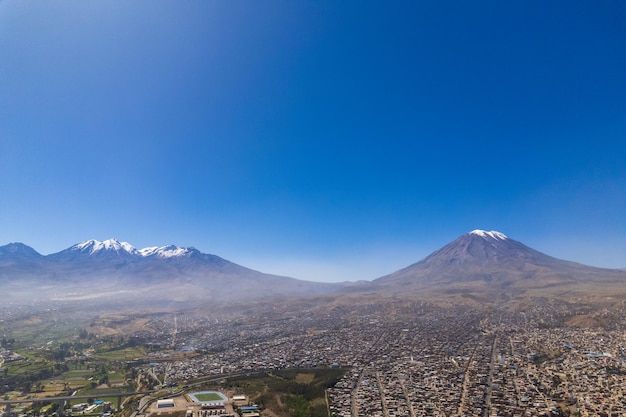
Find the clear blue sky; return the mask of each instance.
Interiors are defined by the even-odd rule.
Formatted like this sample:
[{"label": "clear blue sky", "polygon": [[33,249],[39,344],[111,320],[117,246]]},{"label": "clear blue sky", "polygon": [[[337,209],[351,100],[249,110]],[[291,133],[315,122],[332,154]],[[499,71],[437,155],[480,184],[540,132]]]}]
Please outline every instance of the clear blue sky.
[{"label": "clear blue sky", "polygon": [[171,244],[194,247],[264,272],[326,281],[372,279],[415,262],[460,235],[477,228],[497,230],[553,256],[598,266],[626,267],[626,3],[622,1],[235,1],[0,1],[0,245],[20,240],[46,255],[88,239],[118,238],[139,247]]}]

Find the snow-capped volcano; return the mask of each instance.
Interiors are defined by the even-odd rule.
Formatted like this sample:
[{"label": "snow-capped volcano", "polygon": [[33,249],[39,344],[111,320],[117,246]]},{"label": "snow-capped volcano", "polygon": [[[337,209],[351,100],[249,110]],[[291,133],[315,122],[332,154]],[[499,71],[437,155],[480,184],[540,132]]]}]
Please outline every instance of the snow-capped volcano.
[{"label": "snow-capped volcano", "polygon": [[416,263],[373,281],[374,286],[401,291],[420,290],[418,291],[465,292],[475,291],[485,294],[496,290],[513,292],[541,288],[572,288],[576,285],[587,284],[591,282],[618,283],[626,284],[626,276],[622,271],[596,268],[555,258],[533,249],[497,231],[488,231],[477,229],[463,235]]},{"label": "snow-capped volcano", "polygon": [[472,231],[468,234],[479,236],[486,239],[504,240],[509,238],[504,234],[503,233],[496,231],[488,231],[477,229]]},{"label": "snow-capped volcano", "polygon": [[[0,247],[0,284],[9,283],[16,291],[12,294],[30,294],[34,288],[47,288],[50,293],[86,296],[93,298],[114,293],[137,302],[138,298],[166,301],[195,299],[219,301],[231,300],[240,297],[257,297],[284,296],[325,293],[337,288],[339,284],[319,283],[262,273],[231,262],[216,255],[203,253],[192,247],[183,248],[173,245],[148,247],[138,250],[129,243],[111,239],[102,241],[91,239],[72,246],[62,251],[45,256],[37,254],[33,249],[21,244],[11,244]],[[5,285],[2,290],[7,293],[9,287]],[[116,303],[122,299],[116,297]]]},{"label": "snow-capped volcano", "polygon": [[92,239],[76,244],[68,249],[72,251],[79,251],[84,253],[93,254],[104,251],[123,252],[134,255],[138,253],[138,252],[133,246],[126,242],[121,242],[114,238],[113,238],[102,241]]},{"label": "snow-capped volcano", "polygon": [[491,265],[501,265],[505,263],[513,263],[528,262],[542,264],[548,264],[555,259],[530,248],[521,243],[509,238],[503,233],[496,231],[488,231],[477,229],[462,236],[440,249],[436,251],[420,262],[420,264],[427,264],[431,267],[448,266],[455,265],[462,268],[466,268],[472,265],[486,266]]},{"label": "snow-capped volcano", "polygon": [[76,244],[62,252],[77,253],[88,255],[102,255],[106,254],[115,255],[126,257],[129,255],[138,258],[147,258],[151,257],[164,258],[172,258],[185,256],[196,250],[192,248],[179,247],[174,245],[148,247],[141,249],[137,249],[128,242],[121,242],[114,238],[101,241],[92,239]]}]

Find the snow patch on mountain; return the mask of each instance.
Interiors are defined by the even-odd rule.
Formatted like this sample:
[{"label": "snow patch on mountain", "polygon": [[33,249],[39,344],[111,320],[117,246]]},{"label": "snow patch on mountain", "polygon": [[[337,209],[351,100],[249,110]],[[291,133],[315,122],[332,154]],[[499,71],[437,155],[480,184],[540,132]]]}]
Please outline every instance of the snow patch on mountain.
[{"label": "snow patch on mountain", "polygon": [[489,238],[497,240],[505,240],[509,238],[504,234],[500,232],[496,231],[488,231],[477,229],[472,231],[471,230],[470,234],[479,236],[485,239]]},{"label": "snow patch on mountain", "polygon": [[172,245],[157,247],[159,246],[148,247],[141,249],[137,249],[127,242],[121,242],[113,238],[108,240],[100,241],[93,239],[73,245],[69,250],[82,252],[91,255],[103,252],[112,251],[117,253],[124,252],[134,256],[147,257],[170,258],[184,256],[191,252],[193,248],[183,248]]},{"label": "snow patch on mountain", "polygon": [[144,257],[155,256],[161,258],[169,258],[183,256],[190,252],[189,248],[182,248],[172,245],[168,246],[156,247],[149,247],[139,250],[138,254]]},{"label": "snow patch on mountain", "polygon": [[133,246],[126,242],[121,242],[113,238],[102,241],[100,241],[93,239],[74,245],[69,249],[76,250],[93,254],[103,251],[111,251],[120,252],[120,251],[135,255],[137,251]]},{"label": "snow patch on mountain", "polygon": [[141,249],[138,250],[138,254],[141,256],[146,257],[155,255],[159,249],[163,248],[161,247],[153,246],[155,247],[148,247]]}]

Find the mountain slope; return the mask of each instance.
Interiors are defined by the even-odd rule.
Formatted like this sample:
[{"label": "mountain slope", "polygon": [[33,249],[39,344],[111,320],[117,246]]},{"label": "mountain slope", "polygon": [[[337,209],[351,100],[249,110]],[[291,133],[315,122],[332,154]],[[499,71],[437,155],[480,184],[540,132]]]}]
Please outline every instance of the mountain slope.
[{"label": "mountain slope", "polygon": [[22,243],[11,243],[4,246],[0,247],[0,280],[7,277],[7,273],[18,274],[23,277],[35,277],[41,275],[46,263],[46,258],[30,247]]},{"label": "mountain slope", "polygon": [[32,248],[22,243],[10,243],[0,248],[0,262],[5,261],[27,260],[29,261],[31,260],[43,258],[43,255],[40,254]]},{"label": "mountain slope", "polygon": [[593,292],[602,292],[603,294],[620,293],[626,292],[626,275],[625,271],[592,267],[551,257],[510,238],[500,232],[475,230],[462,236],[418,262],[388,275],[378,278],[371,283],[369,290],[392,293],[410,292],[424,294],[449,294],[460,293],[473,294],[482,297],[491,297],[495,294],[508,297],[524,294],[537,294],[552,295],[570,293],[583,294]]},{"label": "mountain slope", "polygon": [[50,297],[58,300],[112,298],[116,300],[131,299],[135,302],[146,300],[176,301],[201,300],[216,302],[250,298],[256,299],[280,296],[294,296],[326,293],[338,288],[340,284],[314,282],[262,273],[236,264],[214,255],[203,253],[194,248],[182,248],[174,246],[152,247],[138,250],[128,243],[111,239],[103,241],[90,240],[74,245],[67,249],[47,256],[42,256],[29,247],[12,244],[0,247],[0,279],[5,289],[17,297]]},{"label": "mountain slope", "polygon": [[267,274],[238,265],[215,255],[203,253],[192,247],[163,246],[138,249],[127,243],[111,239],[105,241],[89,240],[45,257],[26,245],[15,243],[0,247],[0,283],[6,298],[16,297],[64,300],[106,300],[125,304],[181,302],[227,303],[231,301],[261,300],[270,297],[322,295],[333,293],[327,300],[341,300],[345,303],[357,303],[364,299],[374,300],[386,297],[418,298],[456,302],[468,300],[489,303],[532,297],[580,299],[586,297],[626,299],[626,271],[592,267],[551,257],[495,231],[475,230],[460,237],[416,263],[370,282],[348,283],[320,283]]}]

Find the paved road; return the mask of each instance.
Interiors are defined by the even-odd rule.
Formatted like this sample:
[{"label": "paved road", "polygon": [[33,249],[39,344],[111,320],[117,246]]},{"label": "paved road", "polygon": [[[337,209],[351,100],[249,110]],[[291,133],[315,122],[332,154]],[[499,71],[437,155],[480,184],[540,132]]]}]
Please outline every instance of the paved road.
[{"label": "paved road", "polygon": [[496,363],[497,343],[498,335],[497,332],[493,339],[491,350],[491,357],[488,376],[487,385],[486,395],[483,413],[483,417],[487,417],[491,415],[491,403],[494,368],[495,368]]},{"label": "paved road", "polygon": [[401,387],[409,408],[409,412],[411,417],[416,417],[416,414],[410,397],[404,381],[403,378],[396,376],[396,377],[400,382]]},{"label": "paved road", "polygon": [[386,397],[384,392],[385,388],[383,384],[381,376],[379,371],[377,370],[375,373],[376,378],[380,394],[380,396],[384,417],[390,417],[386,402]]},{"label": "paved road", "polygon": [[[97,397],[96,395],[92,394],[91,395],[75,396],[68,396],[46,397],[30,398],[18,400],[6,400],[0,401],[0,405],[13,404],[29,403],[45,401],[59,401],[77,399],[85,399]],[[102,396],[109,397],[125,397],[135,395],[141,395],[150,394],[155,391],[138,391],[136,392],[110,393],[103,394]]]}]

